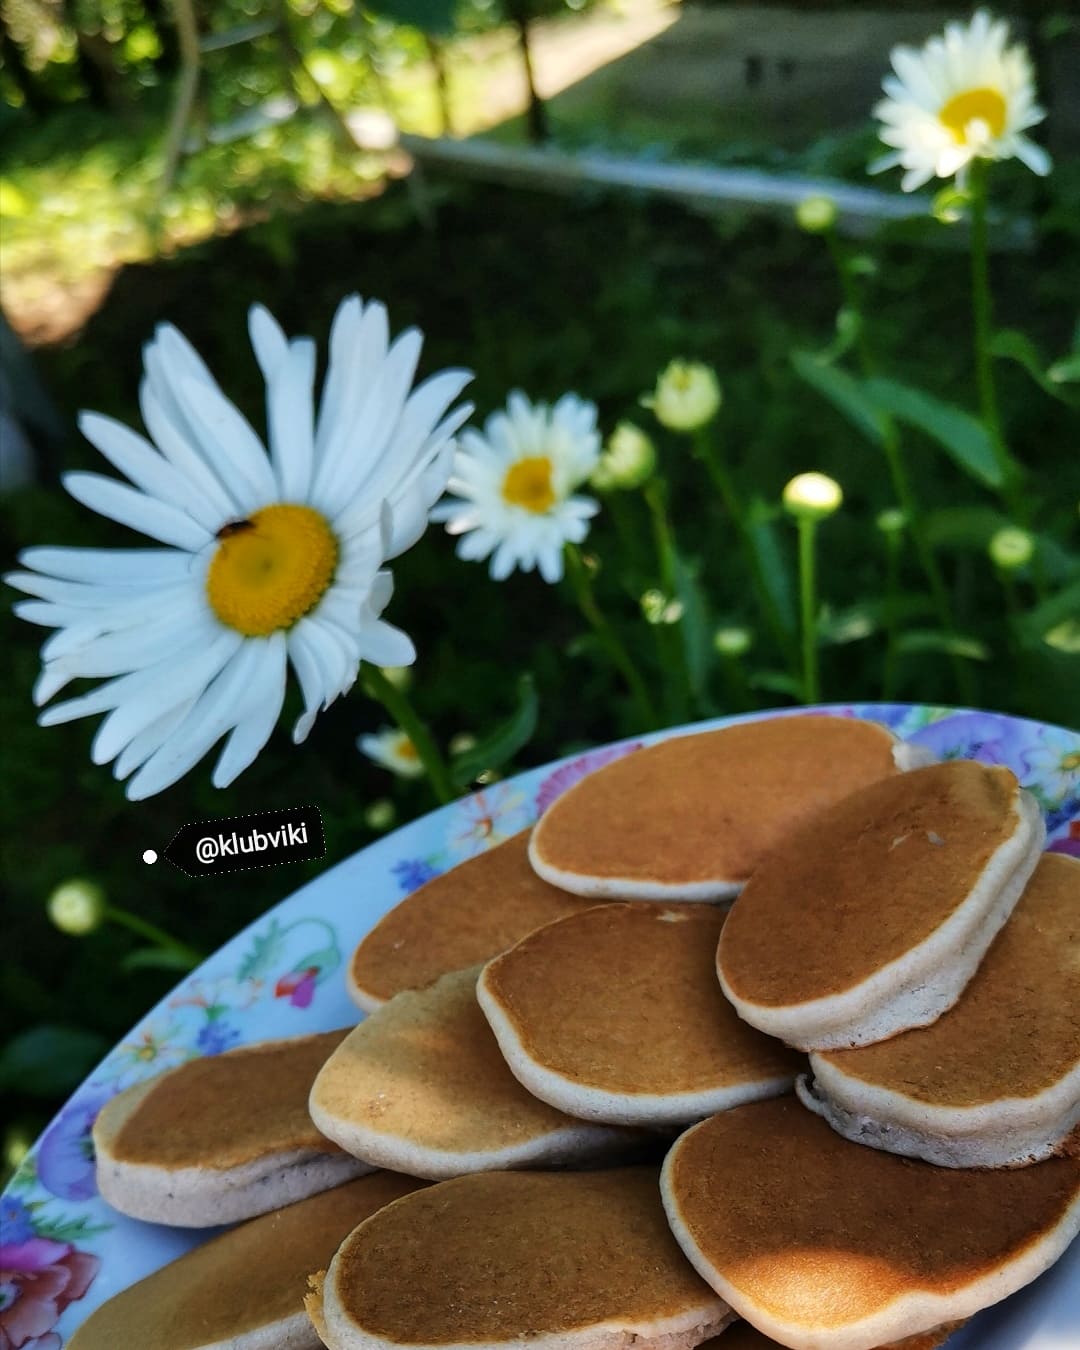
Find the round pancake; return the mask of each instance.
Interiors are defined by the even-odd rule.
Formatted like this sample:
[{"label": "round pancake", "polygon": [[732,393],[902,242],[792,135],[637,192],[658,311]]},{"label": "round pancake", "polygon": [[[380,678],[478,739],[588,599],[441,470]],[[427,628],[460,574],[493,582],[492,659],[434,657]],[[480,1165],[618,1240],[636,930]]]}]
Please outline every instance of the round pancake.
[{"label": "round pancake", "polygon": [[671,738],[625,756],[592,773],[557,798],[533,829],[528,856],[539,875],[557,886],[584,896],[663,900],[712,900],[735,895],[764,856],[796,825],[863,786],[900,773],[894,752],[901,747],[887,727],[850,718],[803,715],[752,721],[718,730]]},{"label": "round pancake", "polygon": [[322,1310],[331,1350],[402,1350],[406,1347],[468,1347],[472,1350],[530,1346],[535,1350],[622,1350],[632,1342],[637,1350],[689,1350],[725,1324],[730,1311],[684,1260],[666,1225],[654,1168],[628,1168],[588,1173],[493,1173],[459,1178],[403,1198],[359,1226],[334,1257],[323,1286]]},{"label": "round pancake", "polygon": [[934,1024],[864,1048],[811,1055],[814,1085],[800,1087],[802,1099],[849,1139],[952,1167],[1022,1165],[1050,1156],[1080,1121],[1080,860],[1053,853],[1044,854],[1014,911],[957,1004]]},{"label": "round pancake", "polygon": [[357,946],[347,973],[348,993],[359,1006],[370,1012],[402,990],[427,987],[442,975],[487,961],[539,926],[589,906],[546,882],[533,871],[527,856],[529,831],[523,831],[501,844],[466,861],[427,882],[392,909]]},{"label": "round pancake", "polygon": [[307,1111],[308,1094],[318,1071],[348,1033],[343,1029],[309,1036],[269,1041],[190,1061],[124,1091],[105,1105],[92,1126],[98,1187],[105,1200],[124,1214],[160,1223],[200,1227],[252,1217],[316,1193],[370,1170],[317,1131]]},{"label": "round pancake", "polygon": [[715,949],[725,917],[711,906],[663,906],[638,902],[603,905],[555,922],[527,936],[485,967],[477,986],[478,999],[512,1071],[531,1093],[574,1116],[613,1123],[657,1126],[688,1123],[740,1103],[787,1092],[805,1061],[740,1020],[724,997],[715,977]]},{"label": "round pancake", "polygon": [[145,1350],[275,1350],[286,1345],[292,1350],[317,1350],[321,1345],[303,1309],[308,1277],[313,1270],[326,1267],[340,1245],[359,1223],[392,1201],[426,1184],[411,1178],[380,1171],[250,1221],[204,1243],[105,1302],[74,1334],[68,1350],[118,1350],[122,1347],[139,1347]]},{"label": "round pancake", "polygon": [[967,1317],[1029,1283],[1057,1259],[1080,1230],[1080,1159],[1052,1159],[1035,1167],[1006,1171],[956,1171],[861,1147],[844,1140],[791,1097],[739,1107],[691,1128],[672,1146],[662,1172],[663,1202],[676,1239],[696,1268],[733,1308],[760,1330],[794,1350],[867,1350]]},{"label": "round pancake", "polygon": [[402,992],[354,1029],[328,1060],[312,1086],[309,1103],[311,1118],[322,1132],[365,1162],[431,1178],[453,1177],[473,1171],[564,1163],[600,1156],[637,1138],[633,1134],[572,1119],[530,1095],[510,1072],[476,1000],[477,968],[447,974],[426,990]]},{"label": "round pancake", "polygon": [[1015,904],[1037,862],[1046,831],[1037,805],[1008,769],[958,760],[917,769],[871,786],[828,809],[777,847],[761,866],[733,906],[718,946],[718,973],[724,991],[742,1017],[760,1029],[803,1049],[834,1049],[871,1043],[935,1020],[956,1001]]},{"label": "round pancake", "polygon": [[[766,1336],[743,1320],[734,1324],[719,1338],[706,1342],[699,1350],[777,1350],[779,1343]],[[908,1338],[878,1348],[878,1350],[938,1350],[959,1327],[962,1323],[953,1323],[945,1327]]]}]

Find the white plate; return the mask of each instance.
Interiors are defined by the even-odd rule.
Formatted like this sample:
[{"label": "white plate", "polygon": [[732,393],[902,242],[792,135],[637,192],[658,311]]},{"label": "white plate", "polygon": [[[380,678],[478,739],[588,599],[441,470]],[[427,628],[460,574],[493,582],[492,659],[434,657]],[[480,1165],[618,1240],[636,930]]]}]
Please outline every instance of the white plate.
[{"label": "white plate", "polygon": [[[177,1230],[127,1219],[111,1210],[96,1194],[89,1144],[89,1125],[105,1100],[126,1086],[187,1059],[255,1041],[339,1027],[360,1018],[344,989],[344,967],[356,943],[394,904],[423,881],[523,829],[561,791],[591,769],[644,743],[633,740],[531,771],[417,820],[340,863],[278,905],[224,946],[151,1011],[76,1092],[36,1145],[4,1195],[0,1263],[0,1343],[21,1350],[54,1350],[102,1301],[163,1265],[216,1230]],[[830,711],[881,720],[902,736],[932,748],[940,757],[961,756],[1007,764],[1039,798],[1047,817],[1051,846],[1080,854],[1080,736],[1061,729],[998,715],[910,705],[855,705]],[[975,1319],[950,1342],[950,1350],[1075,1350],[1080,1346],[1080,1243],[1076,1243],[1054,1269],[1027,1289]],[[744,719],[722,719],[642,739],[646,741]]]}]

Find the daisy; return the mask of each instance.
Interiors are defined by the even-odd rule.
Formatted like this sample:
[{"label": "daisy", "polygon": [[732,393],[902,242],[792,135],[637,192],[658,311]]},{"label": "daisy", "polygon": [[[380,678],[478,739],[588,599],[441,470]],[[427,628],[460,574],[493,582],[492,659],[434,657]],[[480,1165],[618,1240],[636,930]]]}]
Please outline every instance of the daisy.
[{"label": "daisy", "polygon": [[488,417],[483,434],[470,430],[463,433],[448,490],[457,495],[434,509],[431,519],[445,522],[449,534],[463,536],[457,547],[458,556],[469,561],[491,557],[490,574],[496,580],[505,579],[516,567],[525,572],[538,568],[544,580],[553,584],[563,576],[563,545],[582,542],[588,531],[588,521],[599,509],[597,501],[574,492],[594,471],[601,451],[594,404],[567,393],[552,406],[530,402],[520,391],[510,394],[506,409]]},{"label": "daisy", "polygon": [[401,777],[416,778],[423,776],[426,771],[413,742],[405,732],[397,728],[383,727],[375,734],[359,736],[357,743],[359,750],[371,760]]},{"label": "daisy", "polygon": [[1046,152],[1022,133],[1045,119],[1045,113],[1035,102],[1034,74],[1025,46],[1008,44],[1009,26],[980,9],[967,25],[956,22],[946,25],[944,37],[932,37],[921,51],[898,45],[890,56],[895,73],[882,81],[887,97],[873,110],[883,124],[881,139],[894,150],[871,166],[872,172],[899,165],[905,169],[901,187],[907,192],[918,188],[934,177],[962,179],[973,158],[996,160],[1017,157],[1037,174],[1048,174],[1051,162]]},{"label": "daisy", "polygon": [[164,546],[148,549],[30,548],[19,559],[29,570],[7,580],[35,598],[15,606],[22,618],[57,630],[42,647],[44,665],[33,695],[40,706],[76,677],[102,677],[106,682],[41,714],[43,726],[105,712],[91,749],[95,763],[111,762],[133,801],[172,785],[227,734],[212,776],[223,788],[256,758],[279,718],[291,662],[305,702],[292,739],[304,740],[318,713],[353,684],[362,660],[398,667],[415,659],[409,637],[380,618],[392,595],[392,577],[383,564],[416,542],[451,472],[453,434],[472,410],[465,405],[446,411],[470,378],[464,370],[441,371],[410,392],[423,336],[411,328],[391,343],[385,307],[352,296],[340,305],[331,328],[329,361],[317,415],[314,405],[315,346],[311,338],[288,339],[264,307],[251,309],[248,330],[266,385],[269,452],[179,331],[163,324],[145,350],[140,404],[149,440],[111,419],[88,412],[79,419],[82,432],[132,484],[91,473],[67,473],[64,486],[82,504]]}]

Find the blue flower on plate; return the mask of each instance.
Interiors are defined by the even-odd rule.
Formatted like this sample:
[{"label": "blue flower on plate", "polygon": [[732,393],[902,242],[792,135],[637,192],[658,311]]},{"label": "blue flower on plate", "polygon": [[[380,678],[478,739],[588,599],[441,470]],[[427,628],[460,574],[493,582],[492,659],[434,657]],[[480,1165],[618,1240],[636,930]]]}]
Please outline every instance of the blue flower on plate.
[{"label": "blue flower on plate", "polygon": [[[1080,797],[1080,737],[1061,729],[1043,725],[1025,748],[1022,755],[1024,773],[1022,777],[1028,778],[1045,804],[1062,804]],[[1071,809],[1063,819],[1067,819],[1074,813]]]},{"label": "blue flower on plate", "polygon": [[206,1022],[200,1030],[196,1038],[196,1047],[205,1056],[217,1055],[231,1048],[240,1038],[240,1032],[222,1019],[215,1018]]},{"label": "blue flower on plate", "polygon": [[1026,734],[1022,723],[988,713],[960,713],[929,724],[909,736],[909,742],[929,749],[941,760],[962,758],[975,759],[983,763],[1007,766],[1023,779],[1026,769],[1022,756],[1030,740],[1030,733]]},{"label": "blue flower on plate", "polygon": [[404,859],[392,865],[391,869],[402,891],[407,894],[417,889],[424,884],[441,874],[441,870],[425,859]]},{"label": "blue flower on plate", "polygon": [[97,1194],[91,1128],[101,1108],[114,1095],[112,1089],[94,1085],[85,1094],[76,1097],[61,1113],[42,1138],[36,1161],[38,1180],[45,1189],[58,1198],[79,1201],[90,1199]]},{"label": "blue flower on plate", "polygon": [[13,1194],[7,1194],[0,1201],[0,1230],[5,1244],[22,1244],[34,1236],[35,1232],[30,1211],[24,1203]]}]

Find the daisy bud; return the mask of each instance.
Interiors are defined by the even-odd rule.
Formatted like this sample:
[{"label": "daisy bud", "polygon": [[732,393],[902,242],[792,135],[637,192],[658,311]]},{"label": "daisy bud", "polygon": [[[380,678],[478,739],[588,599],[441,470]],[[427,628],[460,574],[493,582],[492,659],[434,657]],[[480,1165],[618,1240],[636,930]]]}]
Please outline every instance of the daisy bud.
[{"label": "daisy bud", "polygon": [[1034,537],[1028,531],[1015,527],[1006,527],[997,531],[991,539],[988,548],[990,558],[998,568],[1008,571],[1015,570],[1024,566],[1031,560],[1035,549]]},{"label": "daisy bud", "polygon": [[12,1173],[19,1168],[29,1152],[33,1142],[33,1134],[23,1126],[18,1124],[9,1126],[5,1134],[3,1148],[3,1162]]},{"label": "daisy bud", "polygon": [[722,395],[715,371],[703,363],[674,360],[659,375],[654,392],[643,401],[646,406],[651,407],[658,421],[670,430],[690,432],[700,429],[715,417],[721,405]]},{"label": "daisy bud", "polygon": [[651,589],[641,596],[640,603],[643,615],[650,625],[671,625],[677,623],[683,615],[684,607],[679,600],[667,597],[661,590]]},{"label": "daisy bud", "polygon": [[824,194],[815,194],[804,199],[796,206],[795,213],[796,222],[801,229],[810,234],[825,234],[834,227],[839,211],[833,198]]},{"label": "daisy bud", "polygon": [[378,832],[385,832],[393,826],[396,820],[396,808],[393,802],[385,797],[370,803],[365,809],[363,817],[365,824],[372,830]]},{"label": "daisy bud", "polygon": [[907,526],[907,517],[905,512],[898,508],[888,508],[878,514],[875,521],[876,527],[881,533],[887,536],[896,536],[903,532]]},{"label": "daisy bud", "polygon": [[738,626],[729,626],[716,629],[713,638],[713,646],[717,653],[725,658],[736,659],[744,655],[751,648],[753,641],[753,635],[747,628]]},{"label": "daisy bud", "polygon": [[839,484],[831,478],[818,472],[809,472],[798,475],[790,480],[783,491],[783,506],[795,519],[822,520],[833,514],[842,504],[843,494]]},{"label": "daisy bud", "polygon": [[72,936],[84,936],[98,928],[106,917],[105,893],[101,886],[85,879],[77,878],[62,884],[53,891],[46,903],[46,910],[51,921],[61,931]]},{"label": "daisy bud", "polygon": [[1044,633],[1043,638],[1044,643],[1055,649],[1071,655],[1080,654],[1080,621],[1073,618],[1067,618]]},{"label": "daisy bud", "polygon": [[590,480],[592,486],[598,491],[631,490],[641,487],[652,476],[656,466],[656,453],[651,439],[635,424],[624,420],[617,424]]},{"label": "daisy bud", "polygon": [[472,750],[477,745],[477,738],[470,732],[459,732],[454,735],[449,742],[448,747],[449,753],[453,756],[460,755]]},{"label": "daisy bud", "polygon": [[420,778],[427,772],[415,746],[407,734],[398,728],[384,727],[377,733],[360,736],[357,741],[358,749],[370,760],[400,777],[407,778]]}]

